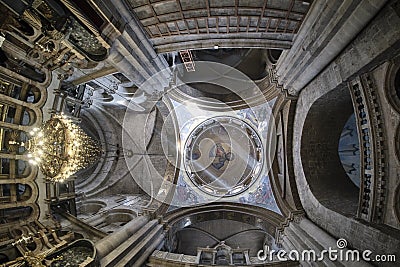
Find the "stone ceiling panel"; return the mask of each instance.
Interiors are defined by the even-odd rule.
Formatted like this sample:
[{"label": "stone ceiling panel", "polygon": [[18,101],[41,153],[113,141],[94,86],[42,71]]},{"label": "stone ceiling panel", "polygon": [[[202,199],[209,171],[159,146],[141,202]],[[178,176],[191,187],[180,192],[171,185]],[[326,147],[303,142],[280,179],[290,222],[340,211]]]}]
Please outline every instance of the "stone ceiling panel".
[{"label": "stone ceiling panel", "polygon": [[[222,47],[232,47],[237,46],[246,47],[273,48],[285,49],[290,47],[291,43],[301,24],[310,6],[312,1],[286,0],[268,0],[263,1],[241,0],[157,0],[136,1],[126,0],[131,10],[138,17],[158,53],[177,51],[183,48],[192,49],[201,48],[197,46],[210,46],[214,43]],[[259,45],[255,41],[263,33],[272,33],[271,38],[267,40],[260,40]],[[224,34],[237,34],[235,43],[230,43]],[[218,38],[207,36],[211,33],[220,34]],[[192,42],[199,39],[212,40],[208,42]],[[282,40],[283,33],[286,39]],[[267,43],[270,47],[265,47]]]}]

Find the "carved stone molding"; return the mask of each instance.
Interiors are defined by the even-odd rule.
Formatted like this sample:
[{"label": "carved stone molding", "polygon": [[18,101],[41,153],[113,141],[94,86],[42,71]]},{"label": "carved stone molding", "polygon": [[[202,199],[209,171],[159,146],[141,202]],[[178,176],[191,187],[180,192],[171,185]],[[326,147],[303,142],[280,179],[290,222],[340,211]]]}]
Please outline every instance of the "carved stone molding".
[{"label": "carved stone molding", "polygon": [[400,161],[400,124],[399,124],[396,131],[395,142],[395,152],[398,160]]},{"label": "carved stone molding", "polygon": [[397,187],[396,191],[394,195],[394,202],[395,204],[394,203],[395,208],[394,206],[396,216],[398,221],[400,222],[400,183]]},{"label": "carved stone molding", "polygon": [[350,82],[349,86],[355,111],[359,137],[361,161],[361,168],[360,197],[359,202],[358,217],[371,222],[381,222],[383,219],[383,213],[386,194],[386,172],[387,164],[385,160],[385,153],[384,124],[375,82],[371,74],[368,73],[358,77]]},{"label": "carved stone molding", "polygon": [[275,238],[276,242],[277,245],[281,247],[282,246],[283,238],[285,234],[285,229],[292,223],[294,223],[299,224],[302,219],[306,218],[306,215],[304,210],[297,210],[289,213],[288,217],[286,217],[284,221],[281,223],[279,227],[277,227]]},{"label": "carved stone molding", "polygon": [[279,78],[276,69],[276,65],[272,65],[267,71],[269,79],[270,84],[274,86],[276,91],[278,91],[285,96],[285,99],[293,100],[298,98],[298,94],[299,92],[292,90],[285,89],[283,85],[280,83],[279,82]]},{"label": "carved stone molding", "polygon": [[391,106],[400,114],[400,97],[396,91],[396,90],[400,90],[399,89],[395,87],[400,85],[395,83],[399,83],[400,69],[400,57],[398,57],[390,61],[387,71],[385,85],[385,91],[386,97]]}]

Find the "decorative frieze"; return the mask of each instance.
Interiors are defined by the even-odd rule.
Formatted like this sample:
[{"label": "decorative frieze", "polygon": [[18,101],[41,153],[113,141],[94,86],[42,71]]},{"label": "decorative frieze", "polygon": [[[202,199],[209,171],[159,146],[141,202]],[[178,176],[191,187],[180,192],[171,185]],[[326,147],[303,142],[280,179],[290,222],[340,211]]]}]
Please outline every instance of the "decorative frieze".
[{"label": "decorative frieze", "polygon": [[385,156],[384,124],[376,87],[374,80],[371,75],[368,73],[353,79],[349,84],[356,117],[360,145],[361,165],[360,197],[359,202],[358,217],[371,222],[381,222],[383,218],[383,209],[385,197],[385,171],[386,167]]}]

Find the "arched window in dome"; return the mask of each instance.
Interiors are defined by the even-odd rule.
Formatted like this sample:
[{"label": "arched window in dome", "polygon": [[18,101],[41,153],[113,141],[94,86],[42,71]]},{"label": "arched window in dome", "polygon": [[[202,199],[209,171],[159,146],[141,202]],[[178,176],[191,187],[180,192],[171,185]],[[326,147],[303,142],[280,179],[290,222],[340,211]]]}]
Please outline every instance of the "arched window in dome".
[{"label": "arched window in dome", "polygon": [[342,131],[339,142],[338,151],[340,159],[342,166],[350,180],[359,188],[360,186],[360,152],[356,121],[354,113],[349,117]]}]

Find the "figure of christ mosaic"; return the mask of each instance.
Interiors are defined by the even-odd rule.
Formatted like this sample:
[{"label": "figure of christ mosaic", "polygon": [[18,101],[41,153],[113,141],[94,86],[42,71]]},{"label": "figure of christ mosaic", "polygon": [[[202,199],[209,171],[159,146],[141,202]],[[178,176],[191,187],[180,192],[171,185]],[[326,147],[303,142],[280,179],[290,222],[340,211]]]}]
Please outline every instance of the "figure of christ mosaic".
[{"label": "figure of christ mosaic", "polygon": [[185,167],[188,178],[192,181],[194,186],[198,187],[202,191],[209,194],[217,196],[226,196],[236,194],[248,188],[257,177],[262,168],[262,163],[260,155],[262,149],[260,145],[260,140],[256,132],[245,122],[239,119],[232,117],[217,117],[202,123],[193,130],[185,144]]},{"label": "figure of christ mosaic", "polygon": [[[240,179],[240,177],[246,168],[246,163],[242,160],[237,162],[233,146],[238,146],[236,138],[241,138],[243,135],[242,131],[237,131],[234,127],[224,126],[218,124],[201,133],[195,144],[191,153],[191,159],[199,178],[201,179],[200,184],[212,184],[215,186],[224,188],[235,185]],[[246,137],[241,142],[247,143]],[[236,170],[231,169],[242,166]]]},{"label": "figure of christ mosaic", "polygon": [[228,150],[227,152],[224,147],[222,143],[216,143],[209,152],[209,157],[213,159],[211,166],[215,168],[216,170],[223,171],[226,167],[228,165],[228,161],[233,161],[234,159],[234,154]]}]

